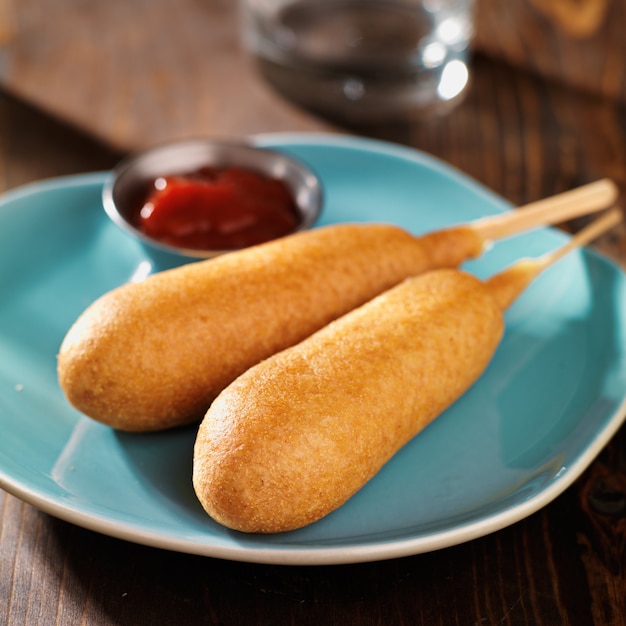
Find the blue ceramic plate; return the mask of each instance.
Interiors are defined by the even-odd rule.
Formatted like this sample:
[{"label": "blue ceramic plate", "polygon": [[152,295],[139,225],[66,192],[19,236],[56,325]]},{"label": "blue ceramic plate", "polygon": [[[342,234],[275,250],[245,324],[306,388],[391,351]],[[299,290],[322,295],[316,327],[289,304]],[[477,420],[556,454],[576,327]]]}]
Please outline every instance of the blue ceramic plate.
[{"label": "blue ceramic plate", "polygon": [[[109,221],[102,210],[100,196],[105,173],[43,181],[5,194],[0,205],[0,486],[54,516],[115,537],[171,550],[245,561],[288,564],[343,563],[382,559],[430,551],[471,540],[516,522],[550,502],[581,474],[623,422],[626,385],[626,290],[623,272],[592,251],[574,252],[540,277],[507,314],[508,331],[488,371],[464,397],[396,455],[367,486],[340,509],[305,529],[272,536],[245,535],[222,528],[206,516],[194,496],[190,478],[194,428],[149,435],[120,434],[81,415],[67,404],[56,382],[55,355],[66,331],[85,307],[105,291],[145,273],[151,268],[142,248]],[[322,223],[381,220],[394,222],[418,233],[509,209],[507,203],[451,168],[416,151],[369,140],[315,135],[259,136],[258,143],[278,148],[307,162],[322,177],[326,200]],[[538,254],[563,244],[568,237],[559,231],[544,229],[503,241],[466,268],[484,278],[522,256]]]}]

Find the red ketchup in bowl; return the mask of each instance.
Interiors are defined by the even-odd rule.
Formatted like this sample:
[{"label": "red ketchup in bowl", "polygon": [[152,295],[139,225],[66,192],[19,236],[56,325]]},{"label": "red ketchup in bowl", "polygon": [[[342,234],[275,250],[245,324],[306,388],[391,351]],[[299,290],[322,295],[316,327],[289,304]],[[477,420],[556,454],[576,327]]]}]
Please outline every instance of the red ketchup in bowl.
[{"label": "red ketchup in bowl", "polygon": [[193,172],[160,177],[156,178],[143,204],[139,203],[135,224],[144,234],[167,244],[200,250],[223,250],[247,247],[289,234],[297,228],[299,221],[297,210],[293,197],[283,182],[253,171],[235,167],[216,168],[205,167]]}]

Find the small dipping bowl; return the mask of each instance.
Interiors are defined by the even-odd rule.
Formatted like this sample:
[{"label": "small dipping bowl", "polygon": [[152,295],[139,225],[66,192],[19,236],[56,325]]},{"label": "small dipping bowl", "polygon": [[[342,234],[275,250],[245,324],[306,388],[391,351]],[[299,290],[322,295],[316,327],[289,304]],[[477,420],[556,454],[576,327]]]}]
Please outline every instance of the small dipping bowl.
[{"label": "small dipping bowl", "polygon": [[292,197],[296,214],[297,226],[288,234],[312,228],[322,210],[322,187],[318,178],[310,168],[300,162],[277,151],[255,146],[249,143],[233,143],[199,139],[177,142],[157,147],[124,159],[114,168],[104,184],[102,198],[105,211],[112,221],[125,232],[141,242],[155,265],[154,269],[164,269],[195,260],[210,258],[242,248],[210,249],[199,249],[179,246],[164,242],[150,236],[133,224],[133,218],[151,191],[157,178],[168,176],[184,176],[205,168],[242,168],[282,182]]}]

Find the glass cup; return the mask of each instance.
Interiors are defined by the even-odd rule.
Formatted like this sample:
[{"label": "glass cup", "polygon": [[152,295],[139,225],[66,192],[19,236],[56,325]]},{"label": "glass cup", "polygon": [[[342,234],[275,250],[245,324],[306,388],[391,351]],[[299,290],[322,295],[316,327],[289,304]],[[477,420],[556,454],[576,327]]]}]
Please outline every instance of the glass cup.
[{"label": "glass cup", "polygon": [[468,83],[468,51],[473,31],[473,0],[240,0],[243,44],[255,59],[262,75],[282,94],[302,106],[330,117],[352,122],[382,121],[407,112],[432,113],[445,112],[459,101]]}]

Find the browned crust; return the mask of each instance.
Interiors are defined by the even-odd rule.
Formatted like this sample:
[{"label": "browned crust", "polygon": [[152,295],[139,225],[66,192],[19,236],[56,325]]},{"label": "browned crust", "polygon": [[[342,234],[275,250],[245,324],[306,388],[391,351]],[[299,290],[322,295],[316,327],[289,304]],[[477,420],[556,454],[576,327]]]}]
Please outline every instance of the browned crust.
[{"label": "browned crust", "polygon": [[341,505],[370,479],[395,452],[454,401],[480,376],[494,353],[503,332],[502,313],[482,282],[461,271],[441,270],[409,280],[336,321],[303,342],[256,365],[227,387],[212,405],[200,427],[194,453],[194,487],[203,506],[212,517],[228,527],[247,532],[276,532],[294,529],[315,521]]},{"label": "browned crust", "polygon": [[[136,431],[158,430],[199,420],[217,394],[247,368],[275,352],[296,343],[334,319],[409,276],[424,271],[434,264],[455,265],[481,251],[482,243],[470,229],[455,229],[445,236],[431,235],[418,240],[398,227],[382,225],[343,225],[317,229],[250,249],[158,274],[140,283],[125,285],[101,297],[78,319],[65,338],[58,357],[59,382],[69,401],[86,415],[120,429]],[[442,239],[451,243],[435,253]]]}]

